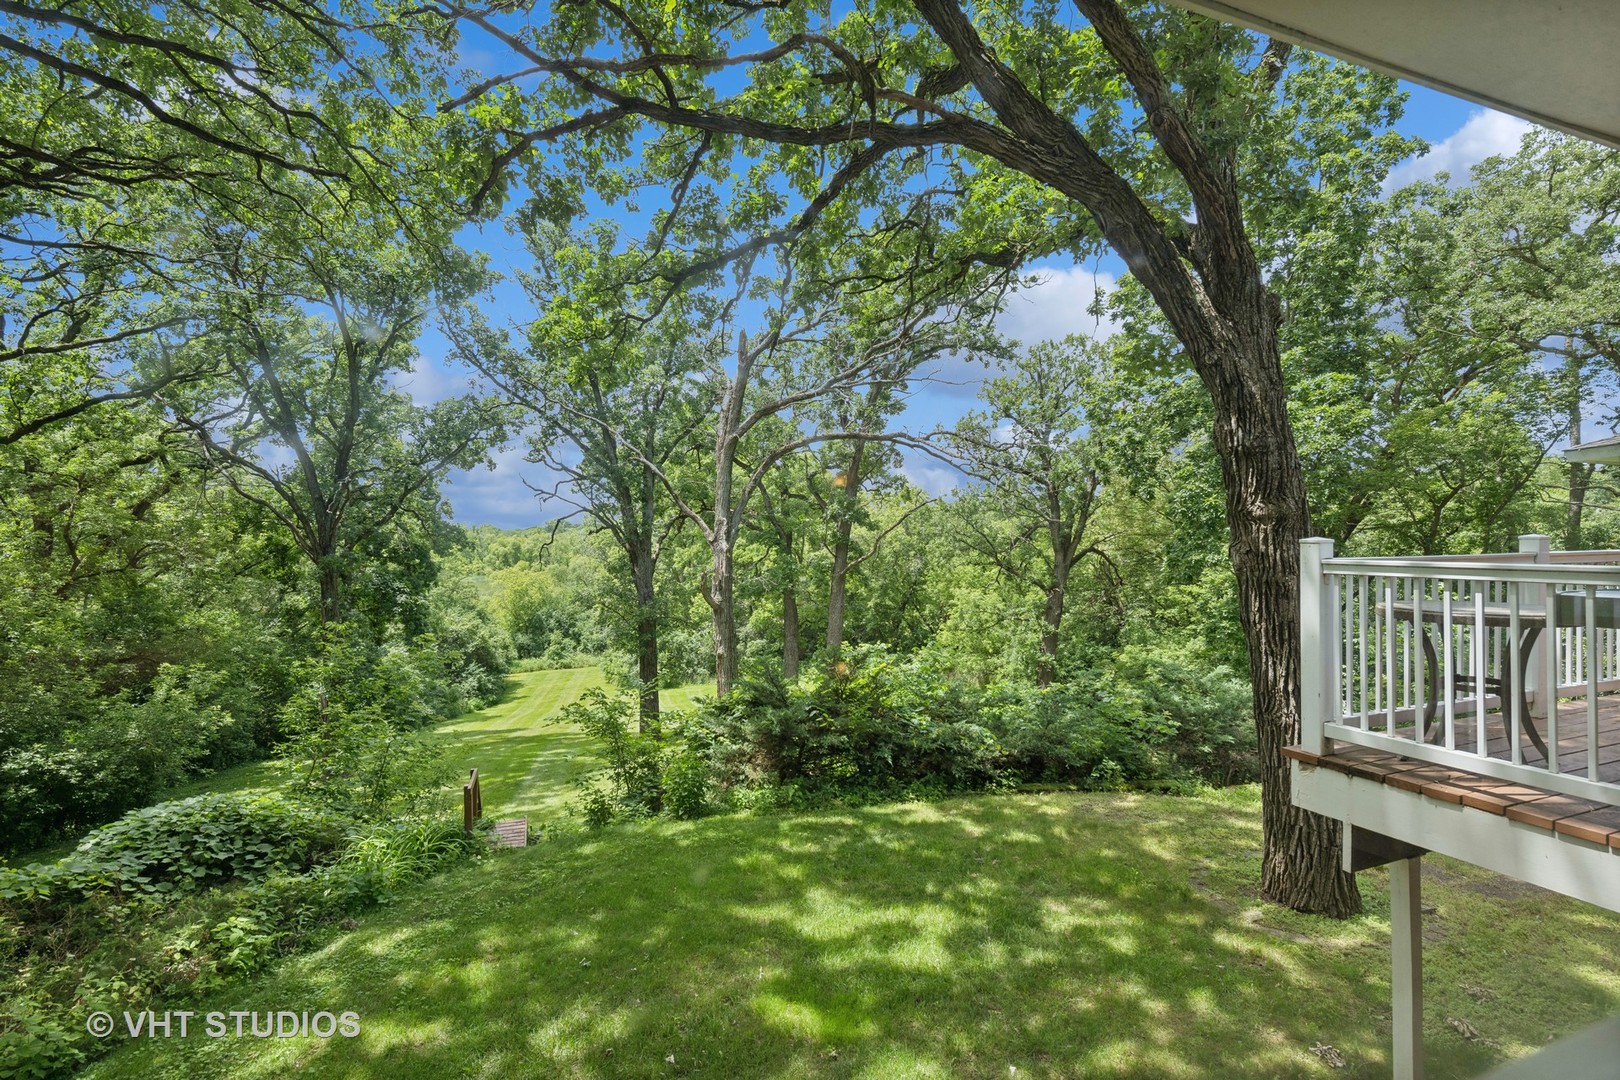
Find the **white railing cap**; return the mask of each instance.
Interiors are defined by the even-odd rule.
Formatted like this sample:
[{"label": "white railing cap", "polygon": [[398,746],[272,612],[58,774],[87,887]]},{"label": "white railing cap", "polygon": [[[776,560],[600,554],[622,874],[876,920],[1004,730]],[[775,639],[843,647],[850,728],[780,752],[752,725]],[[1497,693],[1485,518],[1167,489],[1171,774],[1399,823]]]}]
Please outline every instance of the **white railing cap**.
[{"label": "white railing cap", "polygon": [[1489,563],[1427,557],[1391,558],[1336,557],[1323,561],[1324,573],[1339,575],[1371,575],[1391,577],[1422,577],[1449,580],[1495,580],[1605,587],[1620,585],[1620,565],[1606,566],[1535,563],[1524,560]]}]

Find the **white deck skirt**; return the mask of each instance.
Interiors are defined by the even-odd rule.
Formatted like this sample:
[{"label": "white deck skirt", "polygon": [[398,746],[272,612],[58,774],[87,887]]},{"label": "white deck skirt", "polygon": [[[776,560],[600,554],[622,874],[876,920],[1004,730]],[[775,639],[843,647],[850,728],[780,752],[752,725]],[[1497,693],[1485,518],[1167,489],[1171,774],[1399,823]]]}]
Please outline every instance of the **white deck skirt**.
[{"label": "white deck skirt", "polygon": [[1620,3],[1615,0],[1170,0],[1178,6],[1233,23],[1612,146],[1620,147]]},{"label": "white deck skirt", "polygon": [[1474,808],[1451,804],[1330,769],[1292,762],[1292,800],[1297,806],[1522,880],[1620,913],[1620,853]]}]

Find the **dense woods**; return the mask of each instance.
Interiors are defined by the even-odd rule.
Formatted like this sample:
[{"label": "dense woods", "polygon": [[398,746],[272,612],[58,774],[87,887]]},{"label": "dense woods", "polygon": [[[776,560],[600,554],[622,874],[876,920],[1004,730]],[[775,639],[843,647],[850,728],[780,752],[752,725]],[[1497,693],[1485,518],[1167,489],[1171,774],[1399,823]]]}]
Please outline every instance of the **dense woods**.
[{"label": "dense woods", "polygon": [[[1571,548],[1620,545],[1613,489],[1549,449],[1607,431],[1620,359],[1620,159],[1541,130],[1472,173],[1385,190],[1391,167],[1422,148],[1394,131],[1404,100],[1395,82],[1172,9],[1084,0],[1078,21],[1042,5],[881,4],[835,14],[774,4],[568,4],[551,11],[222,4],[167,9],[89,0],[59,9],[0,6],[0,854],[20,857],[145,806],[190,778],[274,757],[321,816],[288,818],[309,850],[332,850],[339,825],[383,821],[443,783],[428,734],[434,723],[498,698],[510,667],[601,665],[623,693],[591,696],[572,715],[613,747],[609,777],[586,801],[592,819],[1056,782],[1095,788],[1263,782],[1267,897],[1302,910],[1349,915],[1360,905],[1331,828],[1290,808],[1279,749],[1297,733],[1297,540],[1323,534],[1346,552],[1417,554],[1511,549],[1529,531]],[[1093,301],[1107,334],[1017,341],[999,318],[1040,267],[1107,256],[1129,271]],[[453,522],[445,481],[514,445],[542,472],[529,529]],[[410,392],[429,333],[467,373],[462,391],[423,401]],[[466,223],[508,229],[523,254],[497,266]],[[959,419],[911,407],[945,385],[977,399]],[[712,681],[711,703],[672,715],[661,690]]]}]

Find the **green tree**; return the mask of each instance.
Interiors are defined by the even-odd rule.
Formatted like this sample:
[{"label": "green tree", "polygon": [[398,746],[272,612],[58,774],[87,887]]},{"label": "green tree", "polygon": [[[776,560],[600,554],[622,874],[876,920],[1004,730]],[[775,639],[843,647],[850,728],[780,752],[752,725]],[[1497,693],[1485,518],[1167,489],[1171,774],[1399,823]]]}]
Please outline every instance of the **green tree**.
[{"label": "green tree", "polygon": [[964,542],[979,556],[1010,579],[1037,590],[1043,598],[1037,685],[1050,686],[1057,674],[1061,628],[1067,608],[1071,575],[1084,557],[1109,558],[1088,533],[1102,495],[1103,465],[1099,446],[1112,423],[1122,388],[1111,384],[1103,348],[1078,337],[1025,350],[1013,360],[1006,374],[986,382],[981,394],[988,408],[963,419],[949,440],[967,471],[983,483],[983,497],[969,502],[979,510],[963,513]]},{"label": "green tree", "polygon": [[[1053,5],[913,0],[836,11],[722,3],[675,8],[655,3],[569,5],[535,27],[464,7],[447,10],[506,44],[514,64],[462,98],[485,128],[511,132],[499,168],[534,144],[589,133],[593,140],[530,170],[531,182],[581,183],[568,170],[612,193],[634,185],[618,169],[638,149],[643,169],[675,191],[674,215],[713,207],[713,186],[694,194],[699,176],[720,174],[733,153],[759,160],[737,188],[724,229],[666,230],[695,249],[692,265],[709,268],[777,244],[822,242],[844,230],[885,237],[912,231],[928,232],[927,262],[951,268],[984,259],[1012,267],[1037,254],[1111,248],[1146,290],[1209,394],[1254,689],[1265,796],[1263,893],[1294,908],[1343,915],[1360,907],[1353,878],[1341,871],[1335,825],[1292,808],[1282,747],[1298,737],[1297,552],[1310,524],[1303,479],[1290,424],[1278,339],[1279,309],[1251,235],[1250,218],[1310,191],[1318,162],[1345,155],[1361,134],[1387,120],[1394,81],[1359,73],[1343,78],[1331,100],[1317,97],[1321,81],[1285,79],[1291,49],[1180,11],[1111,0],[1076,0],[1084,26]],[[539,73],[541,93],[514,94],[511,83]],[[643,119],[663,129],[644,140],[631,134]],[[850,207],[871,207],[870,224]]]},{"label": "green tree", "polygon": [[[1527,135],[1518,153],[1490,158],[1473,168],[1469,185],[1452,188],[1442,179],[1399,192],[1389,230],[1391,293],[1404,299],[1397,310],[1410,335],[1432,350],[1468,352],[1475,368],[1490,364],[1503,373],[1503,395],[1522,396],[1519,409],[1538,402],[1572,444],[1583,442],[1583,415],[1620,376],[1620,286],[1613,269],[1620,252],[1620,152],[1565,135],[1539,130]],[[1568,462],[1564,547],[1581,549],[1583,512],[1592,466]],[[1529,419],[1521,423],[1536,441],[1549,442],[1553,434]],[[1550,357],[1561,364],[1557,374],[1541,373],[1542,362]]]},{"label": "green tree", "polygon": [[192,251],[182,254],[171,244],[180,204],[196,204],[209,220],[246,222],[267,199],[278,215],[318,217],[322,211],[298,194],[299,183],[317,183],[341,202],[369,203],[414,235],[443,237],[454,222],[434,208],[452,199],[458,173],[455,155],[433,150],[421,96],[433,94],[443,56],[430,29],[374,5],[332,5],[295,0],[272,7],[236,0],[202,6],[184,2],[157,8],[123,0],[77,0],[70,4],[0,6],[0,266],[0,377],[12,392],[0,399],[0,444],[102,404],[136,399],[203,374],[207,368],[129,366],[127,344],[164,331],[190,338],[204,331],[173,299],[194,289]]},{"label": "green tree", "polygon": [[488,448],[503,437],[506,413],[497,403],[466,395],[419,407],[391,381],[416,362],[414,340],[425,314],[421,263],[408,248],[385,243],[366,246],[360,228],[350,234],[351,246],[336,250],[311,237],[276,232],[267,221],[257,235],[215,228],[204,237],[221,256],[209,337],[195,344],[216,358],[222,375],[204,384],[164,390],[158,397],[178,427],[189,433],[204,465],[284,532],[316,576],[317,610],[322,625],[347,619],[346,589],[369,556],[418,546],[404,532],[430,536],[443,514],[436,484],[453,467],[470,468],[487,461]]},{"label": "green tree", "polygon": [[658,566],[666,539],[684,519],[663,487],[675,459],[690,454],[710,412],[701,345],[688,340],[685,324],[673,318],[654,319],[635,336],[617,334],[598,310],[599,297],[577,283],[590,280],[595,264],[611,261],[612,230],[602,229],[593,242],[570,237],[526,216],[519,219],[536,267],[519,278],[541,315],[526,328],[524,346],[514,347],[507,332],[492,325],[475,307],[450,313],[447,325],[460,357],[481,371],[526,412],[531,424],[530,459],[545,464],[561,481],[541,495],[548,501],[564,504],[610,536],[629,565],[641,732],[657,733],[660,713]]}]

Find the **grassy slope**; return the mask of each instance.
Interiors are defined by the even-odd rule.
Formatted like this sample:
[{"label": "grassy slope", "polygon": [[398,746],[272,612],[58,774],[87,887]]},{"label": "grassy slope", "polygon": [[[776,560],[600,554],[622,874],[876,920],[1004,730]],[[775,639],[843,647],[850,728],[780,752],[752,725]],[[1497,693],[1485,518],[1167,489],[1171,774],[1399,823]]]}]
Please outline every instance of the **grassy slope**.
[{"label": "grassy slope", "polygon": [[[1191,798],[1063,793],[979,798],[782,817],[737,817],[625,827],[504,853],[415,888],[319,952],[289,961],[252,986],[218,993],[200,1009],[354,1009],[363,1020],[359,1039],[171,1039],[130,1044],[92,1070],[93,1077],[237,1076],[447,1077],[1205,1077],[1388,1076],[1388,925],[1383,873],[1363,874],[1368,914],[1339,924],[1255,904],[1260,838],[1257,792],[1244,789]],[[1471,1076],[1504,1054],[1518,1055],[1620,1007],[1620,921],[1580,904],[1440,858],[1429,859],[1428,1034],[1431,1078]],[[1330,1071],[1311,1047],[1333,1046],[1349,1067]],[[1466,1019],[1482,1038],[1465,1042],[1446,1019]]]},{"label": "grassy slope", "polygon": [[587,737],[573,727],[547,723],[550,717],[591,687],[603,685],[602,672],[597,667],[513,674],[506,677],[511,691],[503,703],[440,726],[438,731],[450,745],[450,755],[459,763],[464,779],[467,768],[478,767],[486,815],[493,817],[529,817],[535,820],[557,814],[572,794],[570,781],[592,767]]},{"label": "grassy slope", "polygon": [[[537,820],[558,815],[572,795],[570,780],[593,767],[584,736],[572,727],[546,723],[553,714],[589,688],[604,684],[601,669],[585,668],[508,675],[506,699],[489,709],[464,715],[437,728],[463,780],[469,767],[479,767],[486,812],[491,816],[528,816]],[[216,793],[258,794],[283,788],[290,780],[285,766],[273,760],[241,765],[193,780],[163,793],[155,802]],[[12,865],[52,861],[71,852],[79,841],[71,839],[11,858]],[[700,686],[666,692],[687,701]],[[460,787],[452,796],[458,808]]]},{"label": "grassy slope", "polygon": [[[506,677],[511,690],[503,703],[441,726],[438,731],[451,745],[451,756],[465,768],[478,767],[486,815],[493,817],[529,817],[532,822],[558,817],[575,795],[573,781],[597,766],[590,740],[574,726],[549,722],[552,715],[591,688],[605,685],[602,671],[596,667],[512,674]],[[662,691],[665,710],[690,709],[697,695],[712,694],[712,686],[700,684]]]},{"label": "grassy slope", "polygon": [[708,682],[661,690],[660,701],[662,709],[670,712],[689,710],[695,707],[699,698],[714,699],[714,683]]}]

